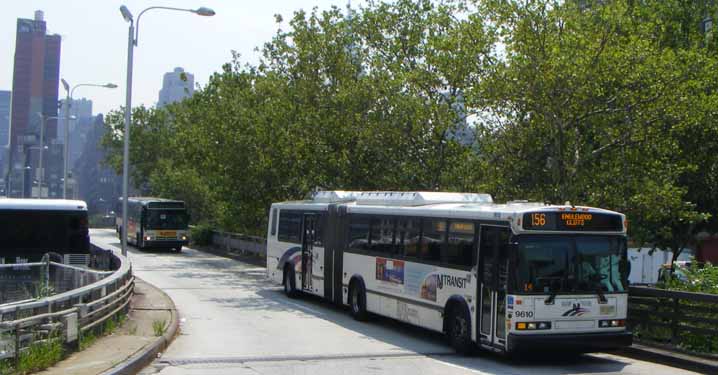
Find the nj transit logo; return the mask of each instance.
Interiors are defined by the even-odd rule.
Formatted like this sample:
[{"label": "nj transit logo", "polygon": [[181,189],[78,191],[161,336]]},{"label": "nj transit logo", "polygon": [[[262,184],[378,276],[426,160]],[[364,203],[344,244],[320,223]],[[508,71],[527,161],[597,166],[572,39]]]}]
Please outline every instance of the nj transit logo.
[{"label": "nj transit logo", "polygon": [[581,316],[589,312],[589,310],[581,307],[580,303],[576,303],[574,304],[573,304],[571,309],[563,313],[562,316],[565,317]]}]

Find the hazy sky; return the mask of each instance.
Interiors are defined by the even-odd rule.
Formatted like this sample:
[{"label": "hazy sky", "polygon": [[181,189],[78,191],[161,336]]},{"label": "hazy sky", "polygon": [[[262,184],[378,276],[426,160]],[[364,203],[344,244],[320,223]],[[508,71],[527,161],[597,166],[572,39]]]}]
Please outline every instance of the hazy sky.
[{"label": "hazy sky", "polygon": [[[296,9],[327,9],[334,5],[345,9],[347,0],[114,0],[5,0],[0,17],[0,90],[11,90],[14,58],[17,18],[33,18],[34,10],[43,10],[49,33],[61,34],[62,48],[60,75],[72,85],[79,83],[115,83],[120,86],[116,90],[82,87],[75,90],[75,98],[85,97],[92,100],[94,113],[104,113],[125,104],[125,95],[128,25],[121,16],[119,8],[124,3],[136,18],[140,11],[149,6],[166,6],[195,9],[203,5],[215,9],[215,17],[201,17],[190,13],[160,10],[151,10],[143,15],[140,24],[139,45],[135,48],[133,90],[133,105],[156,105],[163,75],[179,65],[195,75],[195,82],[204,85],[210,75],[231,59],[231,50],[241,53],[243,62],[256,62],[259,54],[253,49],[271,39],[277,28],[273,16],[280,13],[284,19],[283,28],[287,29],[287,21]],[[362,1],[354,0],[352,6],[358,5]],[[64,97],[65,93],[61,88],[59,96]]]}]

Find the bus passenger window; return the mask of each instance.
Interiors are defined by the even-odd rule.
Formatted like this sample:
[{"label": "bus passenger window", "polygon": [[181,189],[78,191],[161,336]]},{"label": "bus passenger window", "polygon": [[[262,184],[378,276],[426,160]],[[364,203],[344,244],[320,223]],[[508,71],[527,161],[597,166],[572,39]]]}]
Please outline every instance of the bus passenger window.
[{"label": "bus passenger window", "polygon": [[349,231],[348,248],[356,250],[368,250],[369,246],[369,217],[364,215],[354,215],[350,217]]},{"label": "bus passenger window", "polygon": [[419,253],[420,233],[420,225],[421,221],[418,219],[403,219],[398,221],[397,228],[398,231],[397,236],[397,242],[399,253],[409,257],[418,257]]},{"label": "bus passenger window", "polygon": [[441,253],[446,241],[446,220],[440,219],[424,219],[423,221],[422,240],[420,248],[420,256],[423,260],[434,261],[441,261]]},{"label": "bus passenger window", "polygon": [[324,247],[324,240],[323,238],[325,230],[327,219],[325,214],[320,214],[316,223],[315,223],[314,246],[320,247]]},{"label": "bus passenger window", "polygon": [[450,264],[454,265],[471,267],[475,264],[476,254],[474,243],[475,228],[473,222],[467,222],[451,221],[449,228],[449,233],[447,250],[445,254],[445,261]]},{"label": "bus passenger window", "polygon": [[283,242],[300,243],[301,233],[302,211],[297,211],[281,210],[279,218],[279,227],[278,240]]},{"label": "bus passenger window", "polygon": [[371,240],[370,245],[371,251],[383,254],[384,255],[390,255],[393,253],[394,241],[394,219],[390,217],[377,216],[371,219]]}]

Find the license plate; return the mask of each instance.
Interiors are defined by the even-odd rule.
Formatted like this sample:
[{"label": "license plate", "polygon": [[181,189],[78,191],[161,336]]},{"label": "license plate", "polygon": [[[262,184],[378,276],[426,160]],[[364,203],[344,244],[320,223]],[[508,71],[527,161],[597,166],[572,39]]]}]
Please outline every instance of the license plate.
[{"label": "license plate", "polygon": [[176,237],[176,231],[160,231],[159,233],[160,237]]}]

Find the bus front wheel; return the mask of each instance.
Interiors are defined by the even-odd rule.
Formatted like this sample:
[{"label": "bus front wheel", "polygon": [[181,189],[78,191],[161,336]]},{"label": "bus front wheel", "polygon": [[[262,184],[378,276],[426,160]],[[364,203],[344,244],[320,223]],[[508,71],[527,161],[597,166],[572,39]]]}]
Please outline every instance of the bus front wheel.
[{"label": "bus front wheel", "polygon": [[456,352],[463,355],[467,355],[471,353],[472,346],[471,343],[471,322],[466,309],[456,306],[450,310],[448,317],[447,334],[449,342]]},{"label": "bus front wheel", "polygon": [[295,298],[297,294],[295,283],[296,283],[295,278],[295,274],[294,270],[291,266],[287,265],[284,269],[283,281],[284,291],[286,295],[290,298]]},{"label": "bus front wheel", "polygon": [[349,301],[351,313],[355,320],[362,321],[367,321],[368,315],[366,308],[366,293],[363,286],[360,282],[353,282],[350,290]]}]

